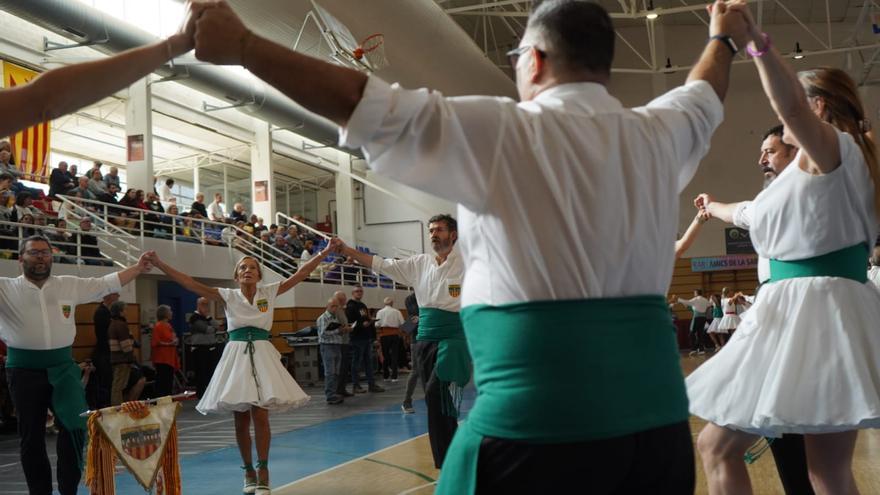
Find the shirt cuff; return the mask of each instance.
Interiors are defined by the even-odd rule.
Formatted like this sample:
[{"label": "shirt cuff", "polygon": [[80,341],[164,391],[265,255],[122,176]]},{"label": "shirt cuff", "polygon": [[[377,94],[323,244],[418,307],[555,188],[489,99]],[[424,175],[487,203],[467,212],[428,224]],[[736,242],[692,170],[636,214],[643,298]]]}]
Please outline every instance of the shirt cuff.
[{"label": "shirt cuff", "polygon": [[381,270],[385,260],[382,256],[377,255],[373,255],[371,267],[372,271],[376,273],[381,274]]},{"label": "shirt cuff", "polygon": [[370,142],[381,126],[385,116],[389,110],[391,101],[392,88],[389,84],[377,77],[369,76],[361,98],[346,126],[339,128],[339,145],[345,147],[353,149],[361,148]]},{"label": "shirt cuff", "polygon": [[751,201],[744,201],[739,203],[738,203],[734,210],[732,217],[733,223],[736,227],[742,228],[747,230],[750,228],[749,213],[748,209],[751,204]]}]

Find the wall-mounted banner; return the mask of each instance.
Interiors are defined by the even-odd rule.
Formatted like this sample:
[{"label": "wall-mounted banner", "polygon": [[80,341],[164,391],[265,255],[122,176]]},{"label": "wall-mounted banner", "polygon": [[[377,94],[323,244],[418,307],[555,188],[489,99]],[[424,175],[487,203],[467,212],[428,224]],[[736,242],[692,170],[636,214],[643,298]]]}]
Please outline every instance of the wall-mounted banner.
[{"label": "wall-mounted banner", "polygon": [[734,270],[757,269],[758,263],[758,259],[757,255],[728,255],[726,256],[691,258],[691,271],[697,272]]},{"label": "wall-mounted banner", "polygon": [[[49,170],[48,161],[50,146],[51,122],[44,122],[20,131],[10,137],[14,160],[17,167],[24,174],[23,179],[39,182],[48,183]],[[26,84],[39,75],[39,73],[5,61],[2,63],[3,77],[3,87],[10,88]]]},{"label": "wall-mounted banner", "polygon": [[725,240],[726,254],[730,255],[741,254],[756,254],[752,244],[748,230],[735,227],[730,228],[725,228]]}]

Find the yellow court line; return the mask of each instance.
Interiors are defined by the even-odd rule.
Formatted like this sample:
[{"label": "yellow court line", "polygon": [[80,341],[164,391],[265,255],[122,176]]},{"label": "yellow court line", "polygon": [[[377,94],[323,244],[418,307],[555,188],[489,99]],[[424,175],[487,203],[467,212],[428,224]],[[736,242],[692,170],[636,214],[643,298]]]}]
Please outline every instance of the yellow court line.
[{"label": "yellow court line", "polygon": [[367,458],[393,449],[427,436],[427,433],[423,434],[370,453],[343,463],[312,474],[304,477],[282,486],[273,488],[274,491],[280,491],[283,489],[291,487],[299,483],[325,474],[353,463],[367,459]]}]

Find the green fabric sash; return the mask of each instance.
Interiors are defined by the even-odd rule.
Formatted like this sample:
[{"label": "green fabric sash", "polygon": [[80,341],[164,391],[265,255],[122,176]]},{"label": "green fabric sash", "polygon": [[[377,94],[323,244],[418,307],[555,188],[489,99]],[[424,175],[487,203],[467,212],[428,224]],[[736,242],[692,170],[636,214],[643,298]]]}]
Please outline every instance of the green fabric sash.
[{"label": "green fabric sash", "polygon": [[688,420],[688,402],[678,352],[664,296],[637,296],[620,298],[519,303],[501,306],[468,306],[461,313],[474,364],[474,376],[478,393],[474,407],[456,434],[443,463],[437,494],[461,495],[475,493],[477,458],[482,440],[485,436],[541,444],[580,442],[621,436]]},{"label": "green fabric sash", "polygon": [[244,353],[249,355],[253,380],[257,388],[258,401],[262,401],[261,392],[261,386],[257,375],[254,358],[255,350],[254,342],[262,340],[266,341],[270,340],[271,333],[267,330],[254,327],[240,327],[229,332],[229,341],[240,341],[247,342]]},{"label": "green fabric sash", "polygon": [[867,244],[858,244],[819,256],[800,260],[786,261],[770,259],[770,282],[775,282],[786,279],[805,277],[836,277],[847,278],[860,283],[867,283],[867,273],[866,262],[869,250]]},{"label": "green fabric sash", "polygon": [[[471,361],[467,343],[459,313],[432,308],[422,307],[419,314],[419,341],[431,341],[438,342],[438,348],[435,372],[442,383],[452,386],[450,391],[452,402],[443,404],[444,413],[450,416],[458,417],[463,389],[471,379]],[[443,399],[449,398],[444,394]]]},{"label": "green fabric sash", "polygon": [[715,306],[713,309],[713,319],[716,318],[722,318],[723,316],[723,309],[719,306]]},{"label": "green fabric sash", "polygon": [[71,435],[79,464],[82,471],[83,459],[82,450],[85,444],[87,425],[87,419],[79,415],[89,409],[82,384],[82,372],[80,368],[72,358],[72,350],[70,346],[61,348],[49,350],[32,350],[9,347],[8,352],[6,367],[47,371],[48,380],[52,387],[52,393],[51,402],[54,413],[59,422]]}]

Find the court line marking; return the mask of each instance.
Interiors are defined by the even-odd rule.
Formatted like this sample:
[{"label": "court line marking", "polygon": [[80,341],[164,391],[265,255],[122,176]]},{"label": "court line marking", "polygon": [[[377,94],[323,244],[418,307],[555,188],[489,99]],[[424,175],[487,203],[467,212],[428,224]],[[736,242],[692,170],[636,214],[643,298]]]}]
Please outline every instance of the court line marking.
[{"label": "court line marking", "polygon": [[376,455],[405,444],[416,440],[422,437],[425,437],[429,434],[425,433],[397,443],[384,448],[350,460],[345,462],[320,471],[304,477],[287,484],[272,489],[275,491],[279,491],[292,486],[296,484],[327,473],[334,470],[359,461],[364,460],[371,456]]},{"label": "court line marking", "polygon": [[367,458],[363,461],[371,462],[390,467],[398,469],[403,471],[417,476],[421,478],[426,481],[433,482],[437,481],[433,478],[413,469],[391,463],[370,458]]},{"label": "court line marking", "polygon": [[432,486],[437,484],[437,481],[432,481],[432,482],[421,485],[411,488],[399,493],[398,495],[407,495],[415,492],[427,487]]}]

